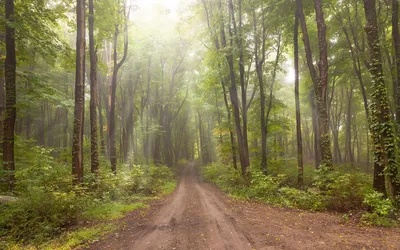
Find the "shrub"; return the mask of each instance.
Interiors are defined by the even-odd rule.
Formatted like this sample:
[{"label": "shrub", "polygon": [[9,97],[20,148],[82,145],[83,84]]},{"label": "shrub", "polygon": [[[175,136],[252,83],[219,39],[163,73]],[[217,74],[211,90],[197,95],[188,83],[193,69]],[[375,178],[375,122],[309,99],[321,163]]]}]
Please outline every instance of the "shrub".
[{"label": "shrub", "polygon": [[274,202],[274,200],[278,199],[278,192],[283,179],[284,179],[284,175],[279,175],[278,177],[274,177],[269,175],[265,175],[260,171],[255,171],[251,173],[252,179],[250,182],[251,184],[250,194],[249,192],[249,197],[269,202]]},{"label": "shrub", "polygon": [[330,209],[338,211],[343,212],[360,208],[364,205],[363,204],[364,196],[372,191],[371,184],[371,177],[365,174],[355,171],[351,173],[345,173],[342,171],[330,171],[323,168],[317,171],[318,173],[315,182],[316,187],[318,187],[327,198],[328,205]]},{"label": "shrub", "polygon": [[317,194],[315,194],[297,189],[288,187],[284,187],[280,189],[279,188],[279,192],[282,197],[284,197],[282,206],[283,205],[290,207],[297,207],[297,208],[309,210],[314,211],[318,211],[325,210],[326,208],[326,200],[321,195]]},{"label": "shrub", "polygon": [[362,219],[363,223],[384,226],[392,226],[395,222],[391,218],[394,214],[394,210],[395,210],[393,202],[389,198],[385,198],[383,194],[375,191],[366,194],[362,204],[366,205],[369,210],[369,212],[363,214]]},{"label": "shrub", "polygon": [[150,194],[156,194],[162,192],[163,185],[173,178],[173,173],[171,169],[165,166],[147,166],[145,167],[136,165],[130,170],[129,175],[130,180],[128,185],[131,192],[135,193]]},{"label": "shrub", "polygon": [[[15,195],[19,197],[17,201],[6,205],[0,205],[0,237],[9,241],[25,244],[34,244],[38,246],[42,243],[60,234],[67,228],[84,219],[84,215],[113,213],[109,217],[113,217],[118,211],[123,212],[134,208],[131,202],[134,195],[138,193],[143,194],[158,194],[165,190],[170,192],[174,185],[170,184],[166,189],[165,184],[173,179],[173,172],[165,166],[135,166],[130,169],[123,165],[118,166],[118,172],[115,176],[110,170],[109,164],[102,164],[99,174],[90,174],[90,166],[85,166],[84,182],[80,185],[73,187],[70,165],[59,159],[55,160],[53,156],[57,153],[49,149],[33,146],[32,142],[18,139],[16,155],[17,163],[15,175],[16,179]],[[100,161],[105,162],[103,156]]]},{"label": "shrub", "polygon": [[2,211],[2,215],[0,219],[0,230],[4,235],[7,231],[7,235],[20,242],[31,241],[37,244],[49,239],[60,233],[65,226],[73,224],[87,205],[88,204],[86,196],[77,194],[83,190],[73,190],[66,192],[51,190],[46,190],[42,188],[35,187],[27,192],[15,202],[11,203]]}]

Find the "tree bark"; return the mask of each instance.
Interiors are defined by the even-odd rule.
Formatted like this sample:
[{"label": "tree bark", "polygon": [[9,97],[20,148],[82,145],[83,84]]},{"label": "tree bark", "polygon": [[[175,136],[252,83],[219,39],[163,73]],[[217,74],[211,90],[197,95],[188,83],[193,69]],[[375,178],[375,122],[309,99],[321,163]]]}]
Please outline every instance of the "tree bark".
[{"label": "tree bark", "polygon": [[10,192],[14,187],[14,173],[15,169],[14,154],[14,136],[16,116],[16,46],[15,39],[14,16],[15,11],[14,0],[5,0],[6,34],[6,48],[5,71],[5,96],[6,106],[3,126],[4,130],[3,139],[3,161],[4,169],[8,176],[8,185]]},{"label": "tree bark", "polygon": [[320,138],[320,142],[321,164],[328,168],[328,169],[332,168],[331,140],[330,136],[328,111],[327,100],[328,76],[328,49],[326,38],[326,25],[324,19],[321,0],[314,0],[314,4],[315,8],[318,33],[318,38],[319,50],[320,56],[318,64],[319,70],[319,76],[315,90],[317,98],[317,107],[319,118]]},{"label": "tree bark", "polygon": [[[255,50],[256,70],[260,91],[260,106],[261,110],[260,114],[261,130],[261,169],[266,176],[267,172],[267,129],[265,109],[265,104],[266,98],[264,88],[264,81],[263,77],[264,73],[263,70],[265,59],[265,53],[266,31],[264,14],[264,10],[262,7],[262,33],[261,46],[259,45],[259,41],[257,37],[258,34],[257,29],[257,19],[255,9],[252,9],[253,15],[253,23],[255,47],[254,50]],[[259,54],[259,49],[261,52],[261,57]]]},{"label": "tree bark", "polygon": [[77,0],[77,32],[76,55],[76,68],[75,91],[74,125],[73,133],[72,150],[72,173],[74,178],[74,182],[78,183],[83,181],[83,143],[84,121],[85,87],[84,89],[85,79],[85,0]]},{"label": "tree bark", "polygon": [[[393,41],[395,52],[396,77],[396,79],[393,83],[393,89],[394,97],[393,95],[395,106],[396,121],[397,135],[399,135],[400,133],[400,44],[399,19],[399,4],[398,0],[392,0],[392,33]],[[398,147],[400,147],[400,139],[398,142]]]},{"label": "tree bark", "polygon": [[97,122],[97,97],[98,93],[97,86],[97,59],[98,61],[97,53],[97,49],[95,49],[94,30],[94,5],[93,0],[89,0],[89,39],[90,61],[90,114],[91,148],[91,172],[96,174],[99,170],[99,160],[98,145]]},{"label": "tree bark", "polygon": [[383,73],[382,60],[378,29],[376,11],[376,0],[364,0],[364,8],[367,21],[365,28],[369,47],[370,59],[370,73],[372,78],[373,86],[371,109],[371,130],[374,147],[374,180],[373,185],[374,189],[385,194],[386,194],[385,179],[385,169],[391,185],[391,191],[392,195],[397,195],[400,190],[398,187],[397,178],[397,168],[395,160],[395,152],[394,137],[390,121],[390,115]]},{"label": "tree bark", "polygon": [[[227,116],[228,120],[230,137],[232,154],[232,162],[234,169],[237,169],[237,165],[236,146],[235,140],[234,133],[231,127],[231,114],[232,112],[230,106],[228,102],[227,93],[226,89],[225,84],[224,76],[222,76],[222,68],[221,64],[219,64],[220,78],[220,82],[223,92],[224,97],[224,101],[227,112]],[[212,15],[212,4],[210,4],[210,11],[209,13],[208,8],[205,0],[202,0],[203,5],[206,13],[206,16],[208,27],[210,31],[210,35],[215,37],[215,46],[217,51],[220,51],[220,45],[217,33],[213,27],[212,26],[210,20],[210,15]],[[221,36],[221,41],[223,42],[225,38],[225,32],[221,30],[220,34]],[[221,1],[219,1],[218,5],[219,7],[220,12],[222,8],[221,4]],[[223,28],[224,24],[220,24],[220,28]],[[225,41],[225,46],[226,44],[226,39]],[[223,20],[222,18],[221,21]]]},{"label": "tree bark", "polygon": [[[4,123],[3,122],[4,118],[5,104],[6,106],[5,100],[5,81],[4,76],[0,76],[0,152],[3,152],[3,139]],[[1,69],[4,70],[4,69],[5,68]],[[4,68],[4,65],[3,66]]]},{"label": "tree bark", "polygon": [[298,16],[298,9],[295,14],[294,35],[294,56],[295,78],[295,94],[296,116],[296,124],[297,146],[297,155],[298,167],[297,165],[298,171],[298,187],[302,189],[304,184],[303,171],[303,147],[302,143],[301,120],[300,100],[299,93],[299,57],[298,34],[299,23]]},{"label": "tree bark", "polygon": [[[242,120],[242,124],[240,121],[240,113],[239,102],[236,85],[235,73],[234,68],[233,51],[231,51],[230,59],[228,61],[229,66],[231,75],[231,80],[232,84],[230,90],[231,95],[232,103],[236,102],[238,104],[234,104],[235,122],[237,127],[240,131],[240,134],[238,134],[238,141],[239,149],[241,156],[241,160],[242,176],[245,176],[250,165],[247,134],[247,89],[245,85],[244,55],[243,52],[243,40],[241,36],[242,24],[242,13],[241,0],[238,0],[238,9],[239,23],[237,28],[235,17],[234,9],[233,0],[229,0],[229,7],[231,19],[231,24],[228,29],[229,29],[231,38],[236,37],[235,41],[239,51],[239,80],[241,88]],[[232,31],[232,27],[233,25],[233,33]],[[230,45],[233,45],[232,41]]]},{"label": "tree bark", "polygon": [[[128,29],[127,20],[129,15],[128,11],[128,15],[123,17],[125,21],[124,28],[124,49],[123,56],[119,62],[117,62],[117,46],[118,42],[119,30],[118,24],[115,25],[114,40],[114,48],[113,59],[114,63],[112,79],[111,84],[110,106],[109,121],[109,143],[110,147],[109,147],[111,167],[112,172],[116,175],[117,167],[117,157],[115,127],[115,114],[116,96],[117,80],[119,70],[122,66],[127,58],[128,46]],[[125,14],[126,6],[124,3],[124,16]]]}]

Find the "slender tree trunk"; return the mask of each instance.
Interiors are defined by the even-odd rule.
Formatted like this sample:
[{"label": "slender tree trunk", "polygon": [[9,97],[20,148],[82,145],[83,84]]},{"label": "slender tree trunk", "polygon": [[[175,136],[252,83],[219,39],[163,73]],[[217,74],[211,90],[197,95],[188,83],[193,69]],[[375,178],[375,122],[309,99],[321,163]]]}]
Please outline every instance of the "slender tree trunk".
[{"label": "slender tree trunk", "polygon": [[[257,29],[257,19],[255,10],[253,7],[252,11],[253,15],[253,26],[254,32],[255,50],[256,70],[260,91],[260,105],[261,111],[260,115],[261,129],[261,168],[264,174],[267,174],[267,129],[265,107],[265,101],[266,99],[264,87],[264,81],[263,77],[264,73],[263,70],[265,59],[265,52],[266,30],[265,24],[264,11],[262,7],[262,36],[261,45],[259,45],[259,41],[257,37],[258,34]],[[261,54],[259,56],[259,49]]]},{"label": "slender tree trunk", "polygon": [[378,191],[386,194],[385,179],[385,168],[387,169],[386,172],[392,187],[391,188],[392,195],[396,194],[397,195],[400,190],[398,187],[397,178],[397,166],[395,160],[395,154],[394,137],[390,121],[389,107],[388,104],[383,72],[381,50],[380,46],[378,29],[376,11],[376,0],[364,0],[364,8],[367,21],[365,28],[370,54],[370,73],[373,81],[373,88],[371,110],[371,130],[374,147],[375,164],[374,165],[374,180],[373,187]]},{"label": "slender tree trunk", "polygon": [[354,165],[354,158],[352,144],[352,118],[352,108],[353,90],[353,86],[351,86],[350,89],[347,94],[348,101],[347,105],[346,124],[346,156],[347,162],[348,162],[352,165]]},{"label": "slender tree trunk", "polygon": [[[6,102],[5,95],[5,81],[4,76],[0,76],[0,152],[3,152],[3,133],[4,129],[3,128],[4,122],[3,124],[4,118],[4,114]],[[5,68],[1,69],[3,71],[4,69]]]},{"label": "slender tree trunk", "polygon": [[233,34],[232,31],[231,24],[229,27],[231,38],[235,37],[236,43],[239,49],[239,80],[241,88],[242,120],[241,124],[240,117],[240,112],[238,95],[237,91],[234,67],[234,63],[233,54],[229,56],[228,62],[231,76],[231,82],[232,84],[230,89],[231,99],[234,106],[235,121],[237,129],[241,132],[237,134],[238,140],[239,150],[241,157],[242,176],[246,176],[248,166],[250,165],[247,134],[247,89],[245,85],[244,55],[243,54],[243,39],[241,38],[242,20],[242,15],[241,0],[238,0],[238,8],[239,24],[237,29],[235,18],[234,8],[233,1],[229,0],[229,6],[233,29]]},{"label": "slender tree trunk", "polygon": [[125,61],[127,57],[128,43],[128,28],[127,21],[129,14],[126,17],[125,14],[126,7],[124,3],[124,17],[125,21],[124,28],[124,50],[122,59],[117,63],[117,48],[119,32],[118,24],[115,25],[114,40],[114,48],[113,59],[114,63],[112,79],[111,84],[110,109],[109,118],[109,141],[110,145],[109,149],[110,155],[111,169],[114,174],[116,174],[117,168],[117,159],[116,140],[115,129],[116,131],[115,120],[115,116],[116,94],[117,82],[119,69],[121,68]]},{"label": "slender tree trunk", "polygon": [[315,165],[316,169],[318,169],[320,165],[321,161],[321,157],[319,144],[320,138],[320,130],[318,124],[318,116],[316,100],[314,91],[311,91],[309,100],[311,104],[312,114],[312,125],[314,134],[313,139],[314,155],[315,161]]},{"label": "slender tree trunk", "polygon": [[295,78],[295,92],[296,114],[296,125],[297,145],[297,149],[298,171],[298,187],[301,188],[303,187],[303,147],[302,143],[301,120],[300,102],[299,91],[299,57],[298,34],[299,22],[298,17],[297,10],[295,15],[294,36],[294,56]]},{"label": "slender tree trunk", "polygon": [[[233,131],[231,127],[231,111],[230,106],[228,102],[227,93],[225,85],[225,81],[224,78],[220,72],[220,82],[223,90],[223,91],[225,106],[227,110],[228,121],[229,127],[230,137],[232,153],[232,162],[234,169],[237,169],[236,145]],[[217,51],[220,51],[220,45],[217,33],[211,25],[210,19],[210,15],[212,15],[212,4],[210,4],[210,11],[209,13],[208,8],[205,0],[202,0],[203,5],[206,13],[207,22],[210,32],[211,36],[215,36],[215,46]],[[224,26],[223,22],[221,22],[220,28],[221,28],[220,32],[222,45],[225,47],[226,45],[226,40],[225,35]],[[219,11],[223,10],[222,9],[222,4],[220,0],[218,3]],[[221,73],[222,71],[222,67],[220,63],[219,65],[219,69]],[[221,15],[221,21],[223,21],[223,17]]]},{"label": "slender tree trunk", "polygon": [[98,139],[97,128],[97,97],[98,93],[97,86],[97,59],[98,61],[97,53],[97,49],[95,49],[94,30],[94,5],[93,0],[89,0],[89,30],[90,68],[90,114],[91,148],[91,173],[97,173],[99,169]]},{"label": "slender tree trunk", "polygon": [[[65,122],[63,129],[64,134],[63,141],[63,146],[65,149],[68,148],[69,144],[68,145],[69,135],[69,116],[68,118],[69,113],[68,108],[65,108],[64,112]],[[65,93],[67,99],[69,97],[68,92],[68,86],[66,83],[65,88]],[[64,82],[67,82],[68,78],[66,73],[66,81]]]},{"label": "slender tree trunk", "polygon": [[14,0],[6,0],[5,3],[6,31],[6,48],[5,71],[5,98],[6,104],[3,129],[4,127],[3,136],[3,165],[8,177],[9,191],[13,190],[14,186],[14,173],[15,169],[14,154],[14,136],[16,116],[16,59],[14,17]]},{"label": "slender tree trunk", "polygon": [[[393,41],[395,52],[396,77],[396,81],[393,82],[393,88],[395,108],[396,119],[397,135],[400,135],[400,43],[399,20],[399,4],[398,0],[392,0],[392,33]],[[398,147],[400,147],[400,139],[398,142]]]},{"label": "slender tree trunk", "polygon": [[[306,57],[306,60],[314,87],[316,90],[318,81],[317,80],[318,76],[315,68],[313,62],[312,52],[308,34],[308,30],[304,13],[303,7],[302,0],[296,0],[296,2],[302,34],[302,35]],[[318,124],[318,115],[317,108],[315,103],[316,95],[310,95],[310,101],[312,109],[312,118],[314,137],[314,152],[315,164],[316,168],[319,168],[320,164],[321,157],[319,144],[320,138],[320,130]]]},{"label": "slender tree trunk", "polygon": [[77,0],[77,32],[76,55],[76,69],[75,92],[74,126],[73,134],[72,149],[72,173],[74,177],[74,183],[83,182],[83,144],[84,122],[84,116],[85,90],[84,86],[85,76],[85,0]]},{"label": "slender tree trunk", "polygon": [[98,104],[97,104],[99,120],[100,134],[100,153],[104,156],[106,156],[106,146],[104,132],[104,128],[103,115],[102,106],[101,91],[99,88],[99,95],[96,97],[100,98],[98,100]]}]

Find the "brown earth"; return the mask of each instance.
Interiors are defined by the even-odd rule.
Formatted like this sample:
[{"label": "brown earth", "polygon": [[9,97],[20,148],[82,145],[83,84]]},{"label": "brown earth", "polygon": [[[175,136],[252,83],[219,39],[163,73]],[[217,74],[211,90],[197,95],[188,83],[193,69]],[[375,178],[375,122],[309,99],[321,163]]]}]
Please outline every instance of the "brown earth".
[{"label": "brown earth", "polygon": [[313,213],[289,209],[275,208],[252,202],[240,202],[232,200],[212,185],[201,182],[198,177],[196,168],[190,163],[183,173],[178,189],[169,197],[160,203],[155,205],[147,214],[133,214],[125,218],[122,222],[125,226],[119,231],[108,236],[104,240],[91,244],[91,249],[131,249],[135,250],[154,249],[193,249],[197,250],[206,249],[236,249],[240,250],[251,249],[362,249],[400,249],[400,229],[394,228],[363,227],[355,224],[344,224],[340,215],[325,213]]}]

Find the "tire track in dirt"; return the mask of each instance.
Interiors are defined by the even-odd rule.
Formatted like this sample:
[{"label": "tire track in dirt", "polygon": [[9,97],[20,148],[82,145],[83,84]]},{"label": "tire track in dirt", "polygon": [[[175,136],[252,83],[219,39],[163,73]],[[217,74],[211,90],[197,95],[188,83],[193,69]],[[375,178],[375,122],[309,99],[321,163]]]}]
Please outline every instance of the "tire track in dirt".
[{"label": "tire track in dirt", "polygon": [[91,245],[90,249],[114,249],[151,250],[155,249],[182,250],[201,250],[205,249],[220,250],[238,250],[255,249],[259,250],[276,249],[322,249],[400,249],[400,230],[396,228],[361,227],[353,224],[345,225],[340,222],[341,216],[328,213],[313,213],[291,209],[276,208],[253,202],[239,202],[233,201],[213,186],[200,181],[196,168],[192,162],[186,168],[182,174],[179,184],[174,194],[161,203],[150,209],[150,214],[144,217],[129,215],[122,221],[126,226],[102,240]]},{"label": "tire track in dirt", "polygon": [[199,181],[194,164],[189,164],[184,173],[176,195],[172,202],[162,209],[157,215],[150,230],[144,232],[133,245],[132,249],[233,249],[244,250],[247,249],[252,249],[252,244],[237,226],[236,221],[222,202],[217,199],[214,195],[203,188]]}]

